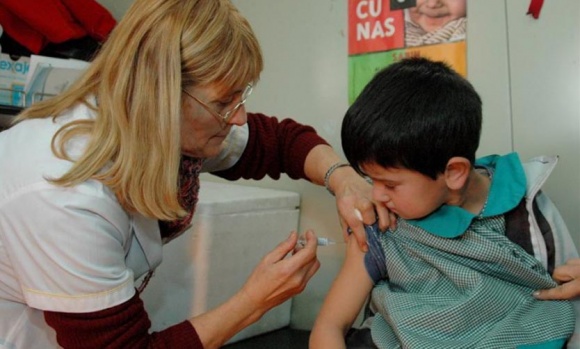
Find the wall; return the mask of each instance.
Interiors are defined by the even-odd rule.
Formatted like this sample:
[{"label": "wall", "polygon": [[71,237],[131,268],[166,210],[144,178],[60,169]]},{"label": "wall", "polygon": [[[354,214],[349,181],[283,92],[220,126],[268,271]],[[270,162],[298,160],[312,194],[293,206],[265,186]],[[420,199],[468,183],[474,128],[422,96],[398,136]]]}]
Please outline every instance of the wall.
[{"label": "wall", "polygon": [[[234,1],[252,25],[261,43],[265,58],[265,69],[248,109],[282,117],[292,117],[300,122],[312,125],[341,155],[340,136],[341,120],[348,106],[347,81],[347,18],[346,1],[342,0],[292,0],[271,2],[267,0],[240,0]],[[279,187],[300,192],[302,196],[300,230],[312,229],[319,235],[342,240],[342,234],[338,219],[334,198],[324,189],[304,181],[294,181],[283,179],[275,183],[271,181],[251,182],[252,185]],[[331,282],[341,265],[344,247],[340,246],[320,248],[318,254],[321,264],[320,270],[313,278],[303,293],[293,299],[292,323],[295,327],[310,328]]]},{"label": "wall", "polygon": [[514,149],[527,158],[543,152],[558,155],[561,161],[544,189],[556,203],[568,225],[577,245],[580,246],[580,59],[580,3],[576,0],[560,0],[545,3],[540,19],[536,21],[527,16],[514,16],[527,8],[527,1],[506,1],[509,21],[508,41],[509,45],[511,92],[511,102]]},{"label": "wall", "polygon": [[468,77],[482,96],[484,107],[484,125],[480,154],[505,152],[515,150],[525,159],[542,154],[559,156],[559,164],[549,179],[544,189],[556,204],[568,225],[576,245],[580,247],[580,102],[580,3],[576,0],[565,0],[545,2],[538,20],[526,14],[530,0],[488,0],[484,1],[468,0]]},{"label": "wall", "polygon": [[115,19],[120,20],[126,11],[133,1],[134,0],[97,0],[97,2],[98,2],[109,10],[114,17]]},{"label": "wall", "polygon": [[[530,0],[468,0],[468,76],[482,97],[484,104],[484,123],[480,154],[503,153],[516,150],[525,158],[538,154],[558,154],[562,160],[547,183],[546,191],[559,206],[576,242],[580,247],[580,159],[578,155],[580,148],[580,68],[580,2],[573,0],[546,1],[539,20],[525,15]],[[347,0],[233,0],[240,10],[250,21],[262,45],[265,58],[265,68],[261,80],[248,103],[248,109],[282,117],[292,117],[301,122],[313,125],[340,154],[340,123],[347,106]],[[341,239],[341,234],[333,198],[324,189],[303,181],[282,180],[247,181],[243,184],[297,191],[302,195],[300,231],[312,228],[318,235]],[[292,324],[296,327],[307,328],[311,326],[331,282],[342,262],[343,246],[319,248],[319,256],[322,266],[303,293],[294,299]],[[121,17],[131,0],[98,0],[111,9],[116,18]]]}]

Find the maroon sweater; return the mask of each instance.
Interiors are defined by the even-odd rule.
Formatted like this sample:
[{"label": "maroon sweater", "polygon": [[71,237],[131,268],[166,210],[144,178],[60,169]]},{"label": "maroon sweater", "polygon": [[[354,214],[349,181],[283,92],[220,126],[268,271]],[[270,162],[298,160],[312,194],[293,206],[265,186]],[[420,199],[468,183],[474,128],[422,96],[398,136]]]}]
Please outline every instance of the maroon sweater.
[{"label": "maroon sweater", "polygon": [[[187,320],[159,332],[149,333],[150,321],[137,292],[131,299],[124,303],[111,308],[89,313],[65,313],[44,311],[46,322],[56,330],[58,343],[65,348],[101,349],[106,348],[165,348],[178,349],[185,348],[202,349],[203,346],[195,330]],[[293,179],[306,178],[304,171],[305,159],[310,150],[317,145],[328,144],[318,136],[313,128],[299,124],[290,119],[280,120],[260,114],[248,114],[249,142],[239,162],[230,169],[214,173],[219,176],[231,180],[243,178],[248,179],[260,179],[267,175],[277,180],[283,172]]]}]

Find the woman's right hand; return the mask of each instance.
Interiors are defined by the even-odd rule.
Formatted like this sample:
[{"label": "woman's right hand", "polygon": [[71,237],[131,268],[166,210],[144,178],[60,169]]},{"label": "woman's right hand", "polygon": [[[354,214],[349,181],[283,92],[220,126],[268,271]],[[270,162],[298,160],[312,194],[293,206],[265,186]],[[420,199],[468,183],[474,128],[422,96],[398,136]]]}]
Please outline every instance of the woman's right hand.
[{"label": "woman's right hand", "polygon": [[[240,291],[218,307],[189,320],[195,328],[204,348],[209,349],[220,348],[227,340],[240,331],[258,320],[269,310],[303,291],[307,283],[320,267],[316,254],[317,248],[317,240],[315,234],[311,231],[307,231],[305,235],[307,243],[302,247],[297,247],[298,236],[296,232],[292,232],[286,241],[282,242],[263,258],[255,268]],[[291,256],[285,257],[292,252]]]},{"label": "woman's right hand", "polygon": [[[265,256],[256,267],[240,291],[251,303],[256,305],[261,314],[280,304],[303,291],[310,279],[321,266],[316,256],[317,248],[317,240],[315,234],[310,230],[305,233],[306,243],[302,248],[294,248],[297,246],[298,236],[296,232],[292,232],[288,239],[282,242],[272,251]],[[292,256],[285,258],[293,250]]]}]

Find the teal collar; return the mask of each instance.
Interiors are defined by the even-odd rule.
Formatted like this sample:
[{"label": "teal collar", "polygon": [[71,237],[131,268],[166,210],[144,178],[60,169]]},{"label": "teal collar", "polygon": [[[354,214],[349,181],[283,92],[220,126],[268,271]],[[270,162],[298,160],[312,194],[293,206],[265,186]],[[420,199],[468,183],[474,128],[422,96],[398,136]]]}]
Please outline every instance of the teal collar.
[{"label": "teal collar", "polygon": [[[524,196],[526,191],[526,177],[521,162],[517,153],[511,153],[504,156],[492,155],[478,159],[475,164],[476,167],[490,168],[493,173],[492,180],[486,206],[480,217],[488,217],[503,214],[509,211],[517,206]],[[458,206],[443,205],[437,210],[428,216],[418,220],[408,220],[408,223],[421,228],[435,235],[446,238],[455,238],[464,234],[472,222],[477,216]]]}]

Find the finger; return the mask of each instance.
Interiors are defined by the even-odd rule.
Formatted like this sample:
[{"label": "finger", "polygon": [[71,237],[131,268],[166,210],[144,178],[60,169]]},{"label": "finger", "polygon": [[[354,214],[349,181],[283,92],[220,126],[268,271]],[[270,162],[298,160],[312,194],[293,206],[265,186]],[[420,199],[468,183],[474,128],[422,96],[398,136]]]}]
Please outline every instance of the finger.
[{"label": "finger", "polygon": [[301,270],[303,271],[302,280],[303,286],[305,287],[308,282],[312,277],[319,269],[320,268],[320,264],[319,259],[315,258]]},{"label": "finger", "polygon": [[275,263],[281,260],[289,253],[295,249],[298,239],[298,235],[296,231],[292,231],[287,239],[281,242],[270,252],[263,258],[263,261],[269,264]]},{"label": "finger", "polygon": [[289,286],[288,291],[290,292],[290,296],[294,296],[302,292],[306,287],[309,281],[319,268],[320,264],[317,259],[306,267],[296,272],[291,279],[289,279],[286,285]]},{"label": "finger", "polygon": [[392,226],[396,220],[396,219],[393,213],[386,208],[386,207],[382,205],[378,205],[375,207],[377,216],[378,216],[379,228],[381,231],[385,231],[387,228],[392,227]]},{"label": "finger", "polygon": [[349,227],[345,220],[341,218],[340,217],[341,228],[342,226],[343,240],[344,242],[348,241],[348,238],[352,232],[352,228]]},{"label": "finger", "polygon": [[367,241],[366,240],[366,233],[364,228],[362,224],[358,224],[357,228],[352,228],[352,234],[356,240],[359,247],[361,251],[366,252],[368,251]]},{"label": "finger", "polygon": [[315,259],[308,269],[306,275],[306,281],[310,280],[311,277],[319,270],[320,266],[321,265],[319,260],[317,259]]},{"label": "finger", "polygon": [[357,221],[370,225],[374,224],[377,220],[377,213],[374,205],[371,201],[367,200],[360,200],[357,204],[357,208],[352,213]]},{"label": "finger", "polygon": [[552,275],[553,279],[560,283],[571,281],[575,279],[580,279],[580,265],[576,265],[571,263],[567,263],[567,264],[556,267]]},{"label": "finger", "polygon": [[580,281],[578,278],[577,280],[563,284],[557,287],[550,289],[541,290],[534,292],[533,296],[538,299],[545,300],[566,300],[575,298],[580,296]]},{"label": "finger", "polygon": [[[580,266],[580,258],[573,258],[575,259],[571,259],[566,262],[566,265],[569,265]],[[579,273],[580,274],[580,271],[579,269]],[[579,278],[580,276],[580,275],[579,276],[578,274]]]},{"label": "finger", "polygon": [[319,270],[320,264],[320,262],[316,259],[309,265],[303,270],[303,275],[302,273],[300,283],[299,285],[299,289],[296,291],[299,293],[303,291],[306,287],[309,281],[315,273]]},{"label": "finger", "polygon": [[366,242],[366,235],[364,227],[363,222],[359,220],[355,220],[353,224],[348,225],[344,224],[343,227],[343,238],[344,242],[348,241],[351,235],[355,235],[358,243],[361,250],[366,252],[368,248]]},{"label": "finger", "polygon": [[397,218],[396,214],[391,211],[389,211],[390,220],[390,224],[391,223],[389,227],[392,230],[396,230]]},{"label": "finger", "polygon": [[[316,255],[317,254],[312,253],[307,256],[302,256],[305,262],[295,265],[290,266],[286,269],[293,273],[295,277],[300,279],[302,282],[306,283],[314,274],[320,267],[320,263]],[[283,261],[286,263],[292,262],[288,260]],[[295,258],[294,256],[291,258]]]},{"label": "finger", "polygon": [[316,249],[317,243],[317,239],[316,235],[313,231],[309,229],[303,235],[306,242],[304,245],[305,249],[307,247],[312,249],[312,248]]},{"label": "finger", "polygon": [[293,261],[289,261],[290,268],[303,268],[307,264],[316,259],[317,245],[317,238],[315,233],[308,229],[304,235],[306,242],[303,247],[296,251],[291,259]]},{"label": "finger", "polygon": [[293,253],[295,253],[300,250],[304,248],[306,244],[307,240],[306,235],[304,234],[300,234],[298,238],[297,242],[293,251]]},{"label": "finger", "polygon": [[[352,229],[362,225],[364,220],[363,215],[360,210],[351,205],[346,207],[339,207],[339,211],[340,221],[344,231],[350,227]],[[371,216],[375,217],[374,210]],[[373,223],[375,219],[377,218],[373,218]]]}]

